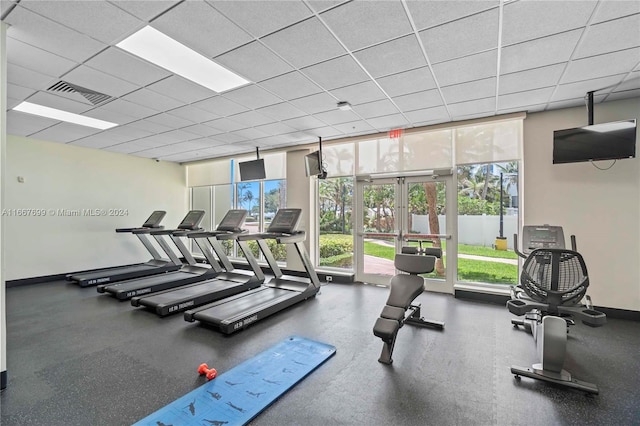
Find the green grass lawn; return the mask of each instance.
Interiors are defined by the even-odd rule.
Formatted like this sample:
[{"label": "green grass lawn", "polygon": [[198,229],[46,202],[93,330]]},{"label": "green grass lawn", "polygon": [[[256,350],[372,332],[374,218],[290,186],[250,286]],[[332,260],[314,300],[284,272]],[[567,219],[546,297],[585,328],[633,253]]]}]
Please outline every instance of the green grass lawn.
[{"label": "green grass lawn", "polygon": [[[517,265],[507,264],[482,260],[468,259],[458,257],[458,277],[459,281],[504,284],[516,284],[518,277]],[[516,259],[517,255],[512,251],[500,251],[492,248],[462,244],[458,246],[459,254],[466,254],[492,258]],[[390,260],[394,260],[395,252],[395,247],[382,245],[365,240],[364,247],[365,254]],[[320,260],[321,266],[329,266],[348,267],[352,265],[352,255],[347,253]],[[352,235],[331,235],[332,239],[339,238],[351,239]],[[435,272],[426,276],[435,278]],[[443,244],[443,250],[446,250],[446,240]],[[322,243],[322,236],[320,242]]]}]

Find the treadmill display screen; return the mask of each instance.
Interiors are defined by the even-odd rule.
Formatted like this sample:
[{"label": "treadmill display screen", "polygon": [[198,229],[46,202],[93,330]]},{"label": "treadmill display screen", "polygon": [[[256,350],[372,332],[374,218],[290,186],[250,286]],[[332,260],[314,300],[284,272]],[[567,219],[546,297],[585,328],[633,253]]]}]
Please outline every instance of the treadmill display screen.
[{"label": "treadmill display screen", "polygon": [[299,223],[301,216],[302,209],[279,209],[276,214],[272,221],[267,230],[268,233],[291,233],[295,231]]},{"label": "treadmill display screen", "polygon": [[201,210],[193,210],[188,213],[178,227],[180,229],[197,229],[204,217],[205,212]]},{"label": "treadmill display screen", "polygon": [[219,231],[227,231],[234,232],[239,231],[244,223],[248,213],[246,210],[240,209],[235,210],[229,210],[224,217],[216,229]]},{"label": "treadmill display screen", "polygon": [[143,225],[143,227],[158,227],[162,220],[166,214],[166,212],[164,211],[154,211],[146,221]]}]

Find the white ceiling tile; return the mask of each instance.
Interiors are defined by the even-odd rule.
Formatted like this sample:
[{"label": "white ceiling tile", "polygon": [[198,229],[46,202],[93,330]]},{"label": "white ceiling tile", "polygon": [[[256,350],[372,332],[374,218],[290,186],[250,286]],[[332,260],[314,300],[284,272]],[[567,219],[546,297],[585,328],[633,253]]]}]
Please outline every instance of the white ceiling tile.
[{"label": "white ceiling tile", "polygon": [[170,13],[164,14],[153,21],[152,26],[162,32],[205,56],[211,58],[251,41],[252,37],[205,2],[197,1],[186,1],[173,8]]},{"label": "white ceiling tile", "polygon": [[[222,134],[216,135],[216,138],[222,141],[225,145],[234,144],[238,142],[244,141],[247,139],[246,138],[239,135],[234,134],[230,133],[226,133]],[[223,144],[221,147],[225,147]]]},{"label": "white ceiling tile", "polygon": [[581,29],[568,32],[502,48],[501,57],[501,73],[510,73],[568,61],[572,54],[582,33]]},{"label": "white ceiling tile", "polygon": [[471,100],[484,98],[494,96],[496,92],[496,77],[491,77],[491,78],[474,81],[451,86],[443,87],[441,89],[446,103],[454,103]]},{"label": "white ceiling tile", "polygon": [[377,81],[389,96],[393,97],[421,91],[435,88],[436,86],[433,76],[429,67],[424,67],[417,69],[388,76],[377,79]]},{"label": "white ceiling tile", "polygon": [[251,127],[271,123],[274,121],[273,119],[255,111],[247,111],[228,117],[232,120],[237,122],[242,123],[247,127]]},{"label": "white ceiling tile", "polygon": [[132,142],[139,148],[138,151],[145,149],[153,148],[175,143],[182,140],[179,134],[172,132],[162,133],[153,135],[148,137],[138,139]]},{"label": "white ceiling tile", "polygon": [[617,75],[593,79],[560,85],[557,89],[550,101],[554,102],[557,101],[577,98],[581,96],[586,96],[589,91],[601,91],[602,94],[609,92],[614,87],[618,85],[627,74],[620,74]]},{"label": "white ceiling tile", "polygon": [[566,72],[562,79],[562,83],[566,83],[608,76],[627,72],[631,69],[638,63],[640,56],[640,47],[601,55],[572,61],[567,68]]},{"label": "white ceiling tile", "polygon": [[[315,17],[289,27],[263,38],[262,42],[294,66],[300,68],[345,54],[345,50],[335,38],[318,19]],[[295,40],[294,44],[291,40]]]},{"label": "white ceiling tile", "polygon": [[494,9],[423,31],[420,34],[426,52],[432,64],[475,53],[486,50],[497,48],[498,38],[499,10]]},{"label": "white ceiling tile", "polygon": [[524,112],[531,113],[544,111],[548,104],[546,102],[541,104],[532,105],[526,106],[519,106],[514,108],[502,109],[498,109],[497,114],[505,114],[519,112]]},{"label": "white ceiling tile", "polygon": [[12,99],[14,98],[8,97],[7,98],[7,102],[6,106],[7,110],[14,108],[16,106],[22,102],[22,100]]},{"label": "white ceiling tile", "polygon": [[471,1],[409,1],[406,3],[416,26],[418,30],[428,28],[465,17],[482,11],[499,6],[499,0],[492,0],[488,1],[480,0],[473,0]]},{"label": "white ceiling tile", "polygon": [[518,1],[505,4],[503,10],[503,23],[502,42],[505,46],[578,28],[585,27],[597,3],[593,1],[556,1]]},{"label": "white ceiling tile", "polygon": [[266,136],[270,134],[261,131],[255,128],[245,128],[247,129],[238,130],[232,133],[234,134],[245,138],[248,140],[252,140],[261,138]]},{"label": "white ceiling tile", "polygon": [[636,71],[629,74],[626,79],[613,89],[613,92],[624,91],[629,90],[636,89],[640,88],[640,71]]},{"label": "white ceiling tile", "polygon": [[303,111],[288,103],[281,103],[258,109],[258,112],[279,121],[287,119],[292,118],[300,117],[306,115]]},{"label": "white ceiling tile", "polygon": [[63,76],[62,79],[67,82],[78,85],[85,88],[114,97],[119,97],[137,89],[137,86],[125,81],[89,67],[81,65]]},{"label": "white ceiling tile", "polygon": [[105,1],[23,1],[20,5],[63,25],[102,42],[108,44],[120,41],[122,35],[131,33],[141,27],[142,22],[121,9]]},{"label": "white ceiling tile", "polygon": [[195,107],[212,113],[222,117],[231,115],[248,110],[249,109],[222,96],[215,96],[192,104]]},{"label": "white ceiling tile", "polygon": [[107,133],[99,133],[80,139],[76,140],[70,143],[71,144],[76,146],[80,146],[97,149],[100,149],[117,144]]},{"label": "white ceiling tile", "polygon": [[30,137],[43,140],[57,142],[66,143],[100,132],[101,130],[89,127],[77,125],[69,123],[60,123],[30,135]]},{"label": "white ceiling tile", "polygon": [[9,134],[19,136],[28,136],[59,123],[59,121],[20,112],[10,110],[6,112],[7,118],[6,132]]},{"label": "white ceiling tile", "polygon": [[375,131],[375,129],[365,121],[359,120],[361,121],[357,121],[340,124],[332,125],[335,129],[345,134],[351,134],[355,133],[368,132],[370,133]]},{"label": "white ceiling tile", "polygon": [[222,55],[216,57],[215,61],[251,81],[258,82],[291,71],[293,68],[283,60],[259,42],[256,41],[240,47]]},{"label": "white ceiling tile", "polygon": [[133,118],[140,119],[153,115],[157,114],[157,111],[151,109],[125,100],[120,99],[116,99],[102,106],[102,108],[129,116]]},{"label": "white ceiling tile", "polygon": [[315,65],[303,69],[302,71],[323,88],[329,90],[358,83],[368,79],[367,75],[351,56],[346,55],[339,58],[334,59]]},{"label": "white ceiling tile", "polygon": [[380,131],[384,131],[397,128],[406,128],[410,124],[403,115],[399,114],[394,115],[386,116],[368,119],[368,123]]},{"label": "white ceiling tile", "polygon": [[282,121],[282,123],[296,130],[305,130],[323,127],[327,125],[325,123],[312,116],[303,116],[296,118]]},{"label": "white ceiling tile", "polygon": [[478,113],[486,113],[495,111],[496,102],[495,97],[490,98],[482,99],[453,104],[449,104],[448,108],[453,118],[458,118],[462,116]]},{"label": "white ceiling tile", "polygon": [[351,0],[308,0],[307,2],[311,7],[311,8],[317,12],[322,12],[341,3]]},{"label": "white ceiling tile", "polygon": [[247,124],[240,122],[227,118],[222,118],[214,120],[204,123],[204,124],[210,127],[226,132],[230,132],[242,129],[249,127]]},{"label": "white ceiling tile", "polygon": [[354,54],[357,59],[373,77],[378,77],[397,73],[427,65],[424,55],[415,35],[410,35],[404,37],[361,50]]},{"label": "white ceiling tile", "polygon": [[163,113],[146,118],[148,121],[163,125],[168,126],[173,129],[177,129],[195,124],[195,121],[189,120],[172,115],[168,113]]},{"label": "white ceiling tile", "polygon": [[[547,110],[561,109],[580,106],[585,108],[585,124],[587,124],[587,120],[586,101],[583,95],[582,97],[574,99],[569,100],[565,100],[554,102],[548,103]],[[604,99],[606,95],[595,95],[594,98],[594,103],[598,103]]]},{"label": "white ceiling tile", "polygon": [[11,25],[7,33],[8,36],[44,50],[77,62],[81,62],[107,47],[103,43],[47,19],[18,5],[7,18],[6,22]]},{"label": "white ceiling tile", "polygon": [[120,98],[125,100],[151,109],[158,112],[176,108],[184,105],[184,103],[175,99],[168,97],[147,89],[142,88],[127,94]]},{"label": "white ceiling tile", "polygon": [[13,84],[27,88],[38,90],[45,90],[52,84],[58,81],[57,78],[34,71],[9,63],[7,65],[7,82]]},{"label": "white ceiling tile", "polygon": [[200,123],[209,121],[218,117],[211,113],[188,105],[168,111],[167,114],[171,116],[175,116],[193,123]]},{"label": "white ceiling tile", "polygon": [[567,64],[565,63],[558,64],[542,67],[519,72],[501,75],[499,82],[499,95],[551,86],[558,84],[560,78]]},{"label": "white ceiling tile", "polygon": [[26,88],[15,84],[7,83],[7,97],[10,98],[20,100],[24,100],[35,93],[37,90],[30,88]]},{"label": "white ceiling tile", "polygon": [[330,110],[336,108],[337,100],[329,94],[325,93],[321,93],[309,96],[297,99],[291,101],[291,104],[310,114],[313,114]]},{"label": "white ceiling tile", "polygon": [[158,16],[163,12],[182,0],[155,0],[151,1],[147,0],[110,0],[110,2],[142,20],[147,22]]},{"label": "white ceiling tile", "polygon": [[358,121],[361,119],[352,111],[344,111],[336,109],[316,114],[315,115],[316,118],[330,125],[334,125],[339,124],[350,122]]},{"label": "white ceiling tile", "polygon": [[629,48],[640,46],[640,14],[636,14],[631,16],[606,22],[589,27],[574,57],[576,59]]},{"label": "white ceiling tile", "polygon": [[511,109],[519,107],[539,104],[548,102],[554,90],[554,87],[545,88],[521,92],[498,96],[498,109]]},{"label": "white ceiling tile", "polygon": [[277,123],[265,124],[266,125],[256,126],[255,129],[268,135],[278,135],[287,133],[291,133],[297,130],[285,124],[278,122]]},{"label": "white ceiling tile", "polygon": [[163,133],[171,131],[173,129],[169,126],[155,121],[150,121],[147,119],[142,119],[144,120],[139,120],[128,124],[128,128],[134,128],[138,129],[143,130],[149,134],[144,137],[159,133]]},{"label": "white ceiling tile", "polygon": [[357,114],[366,119],[377,117],[390,115],[395,114],[399,112],[397,107],[390,100],[385,99],[355,106],[353,106],[353,109]]},{"label": "white ceiling tile", "polygon": [[80,114],[93,108],[93,105],[87,102],[83,103],[49,93],[41,91],[35,94],[28,99],[28,102],[34,103],[36,104],[58,109],[69,112]]},{"label": "white ceiling tile", "polygon": [[403,112],[415,110],[435,107],[443,104],[442,98],[438,90],[433,89],[431,90],[424,91],[393,97],[393,99],[396,104]]},{"label": "white ceiling tile", "polygon": [[70,60],[22,42],[11,37],[7,37],[6,45],[8,61],[23,68],[29,69],[37,71],[42,71],[42,64],[46,64],[46,73],[51,76],[57,77],[67,72],[78,64],[74,61]]},{"label": "white ceiling tile", "polygon": [[169,72],[148,62],[142,60],[120,49],[114,47],[110,47],[84,63],[92,68],[134,84],[145,86],[152,83],[172,75]]},{"label": "white ceiling tile", "polygon": [[119,153],[125,153],[127,154],[145,149],[143,148],[145,147],[136,145],[134,142],[126,142],[128,143],[123,143],[103,148],[107,151]]},{"label": "white ceiling tile", "polygon": [[254,109],[282,102],[282,99],[256,85],[249,85],[225,93],[224,96],[229,99],[244,106]]},{"label": "white ceiling tile", "polygon": [[365,82],[332,90],[331,93],[336,97],[342,101],[346,101],[354,105],[365,103],[386,98],[384,94],[374,82],[370,81]]},{"label": "white ceiling tile", "polygon": [[239,26],[255,37],[261,37],[270,33],[278,29],[286,27],[303,19],[310,17],[312,13],[309,9],[302,1],[298,0],[281,1],[277,0],[272,0],[268,1],[207,1]]},{"label": "white ceiling tile", "polygon": [[409,120],[415,124],[440,122],[447,121],[449,120],[449,114],[444,106],[440,106],[436,107],[416,110],[404,113]]},{"label": "white ceiling tile", "polygon": [[260,83],[260,86],[275,94],[281,98],[287,100],[303,97],[318,93],[323,90],[299,72],[292,72],[287,74],[264,81]]},{"label": "white ceiling tile", "polygon": [[357,1],[344,4],[326,12],[322,13],[321,17],[344,44],[351,50],[355,50],[397,37],[411,33],[412,29],[409,20],[401,2],[381,1]]},{"label": "white ceiling tile", "polygon": [[178,76],[174,75],[165,79],[147,86],[147,88],[156,92],[173,98],[186,103],[193,103],[210,97],[215,94],[211,90]]},{"label": "white ceiling tile", "polygon": [[611,101],[615,100],[633,98],[640,98],[640,89],[629,89],[631,90],[613,92],[607,97],[607,101]]},{"label": "white ceiling tile", "polygon": [[180,130],[188,132],[201,136],[213,136],[222,133],[220,130],[207,126],[203,124],[196,124],[194,125],[185,127]]},{"label": "white ceiling tile", "polygon": [[120,125],[124,124],[129,123],[135,120],[135,119],[126,115],[110,110],[99,107],[85,112],[83,115],[94,118],[119,124]]},{"label": "white ceiling tile", "polygon": [[125,125],[109,129],[103,132],[103,134],[106,134],[114,140],[113,144],[121,143],[148,136],[150,136],[152,133],[133,126],[130,124]]},{"label": "white ceiling tile", "polygon": [[637,13],[640,13],[640,3],[636,0],[619,0],[617,1],[608,1],[600,2],[598,9],[594,18],[591,24],[596,24],[601,22],[610,20]]},{"label": "white ceiling tile", "polygon": [[491,77],[496,75],[497,68],[496,63],[497,54],[495,50],[465,57],[433,65],[433,70],[437,80],[441,86],[446,86]]}]

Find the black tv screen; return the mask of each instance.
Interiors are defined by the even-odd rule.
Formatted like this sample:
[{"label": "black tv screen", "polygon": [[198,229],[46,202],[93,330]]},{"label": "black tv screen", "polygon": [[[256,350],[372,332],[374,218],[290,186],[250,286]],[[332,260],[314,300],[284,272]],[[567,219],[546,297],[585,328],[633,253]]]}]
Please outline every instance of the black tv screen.
[{"label": "black tv screen", "polygon": [[553,148],[553,163],[555,164],[603,160],[635,158],[636,154],[636,120],[631,120],[622,121],[554,131]]},{"label": "black tv screen", "polygon": [[322,165],[320,155],[320,151],[316,151],[305,156],[305,168],[307,177],[313,176],[317,176],[322,174]]},{"label": "black tv screen", "polygon": [[266,175],[265,173],[264,158],[255,160],[238,163],[239,167],[241,181],[249,181],[254,180],[265,179]]}]

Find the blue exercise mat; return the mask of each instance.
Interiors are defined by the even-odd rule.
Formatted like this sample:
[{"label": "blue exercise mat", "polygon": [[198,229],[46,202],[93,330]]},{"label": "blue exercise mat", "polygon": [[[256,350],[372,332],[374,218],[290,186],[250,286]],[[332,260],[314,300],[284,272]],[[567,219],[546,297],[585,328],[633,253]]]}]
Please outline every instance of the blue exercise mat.
[{"label": "blue exercise mat", "polygon": [[243,425],[249,422],[267,407],[328,359],[336,353],[336,347],[296,336],[292,336],[280,343],[235,367],[139,421],[134,426],[142,425],[163,426],[203,425],[224,426]]}]

